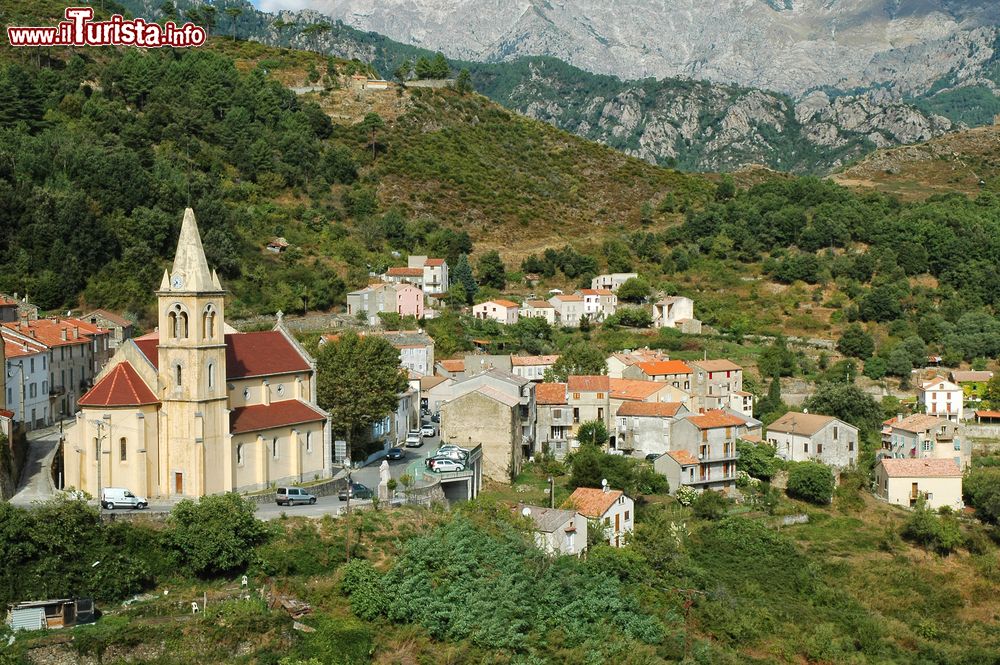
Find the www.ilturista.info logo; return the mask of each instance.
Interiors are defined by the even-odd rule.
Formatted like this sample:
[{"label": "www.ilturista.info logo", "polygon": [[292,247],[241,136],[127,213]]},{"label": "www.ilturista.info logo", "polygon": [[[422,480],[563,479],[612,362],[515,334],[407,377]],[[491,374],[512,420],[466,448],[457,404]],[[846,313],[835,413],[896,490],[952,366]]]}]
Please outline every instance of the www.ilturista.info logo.
[{"label": "www.ilturista.info logo", "polygon": [[161,25],[139,18],[126,20],[120,15],[113,15],[109,21],[92,21],[93,9],[89,7],[70,7],[65,10],[65,20],[54,27],[7,27],[8,42],[13,46],[135,46],[144,48],[201,46],[205,42],[207,34],[203,28],[189,22],[179,27],[171,21]]}]

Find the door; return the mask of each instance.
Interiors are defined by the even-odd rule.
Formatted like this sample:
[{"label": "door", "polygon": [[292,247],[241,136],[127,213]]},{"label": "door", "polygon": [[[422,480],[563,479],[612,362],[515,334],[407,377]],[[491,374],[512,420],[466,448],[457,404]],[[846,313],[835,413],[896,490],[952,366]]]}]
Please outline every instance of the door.
[{"label": "door", "polygon": [[175,472],[174,476],[175,494],[183,494],[183,472]]},{"label": "door", "polygon": [[616,513],[615,518],[615,532],[618,533],[620,532],[620,519],[621,515]]}]

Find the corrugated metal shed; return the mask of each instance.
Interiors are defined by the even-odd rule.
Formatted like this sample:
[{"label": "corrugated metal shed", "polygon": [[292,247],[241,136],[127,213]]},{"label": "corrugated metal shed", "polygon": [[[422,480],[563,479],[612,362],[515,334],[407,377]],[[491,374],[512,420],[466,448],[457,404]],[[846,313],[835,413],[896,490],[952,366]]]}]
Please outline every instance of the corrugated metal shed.
[{"label": "corrugated metal shed", "polygon": [[45,611],[43,607],[25,607],[27,608],[13,609],[9,612],[8,625],[14,630],[39,630],[46,627],[45,620]]}]

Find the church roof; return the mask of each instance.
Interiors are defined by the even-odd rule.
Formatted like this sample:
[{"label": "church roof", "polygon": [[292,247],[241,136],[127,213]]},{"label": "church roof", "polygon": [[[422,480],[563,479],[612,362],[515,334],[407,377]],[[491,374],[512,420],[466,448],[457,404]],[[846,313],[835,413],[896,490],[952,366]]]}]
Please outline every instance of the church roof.
[{"label": "church roof", "polygon": [[[218,292],[222,290],[217,277],[208,265],[194,213],[190,207],[185,210],[173,265],[169,276],[165,274],[160,290],[182,293],[205,292]],[[175,288],[171,280],[176,276],[182,277],[182,284]]]},{"label": "church roof", "polygon": [[299,400],[284,400],[265,405],[260,404],[235,408],[230,413],[230,432],[234,434],[263,430],[310,422],[322,421],[326,420],[326,416],[316,408]]},{"label": "church roof", "polygon": [[[279,331],[262,331],[258,332],[225,334],[226,348],[226,379],[230,380],[312,370],[311,366],[294,345]],[[154,366],[158,366],[157,338],[140,338],[133,341]]]},{"label": "church roof", "polygon": [[159,401],[134,368],[128,362],[122,362],[117,365],[77,401],[79,406],[97,406],[108,407],[145,405],[159,403]]}]

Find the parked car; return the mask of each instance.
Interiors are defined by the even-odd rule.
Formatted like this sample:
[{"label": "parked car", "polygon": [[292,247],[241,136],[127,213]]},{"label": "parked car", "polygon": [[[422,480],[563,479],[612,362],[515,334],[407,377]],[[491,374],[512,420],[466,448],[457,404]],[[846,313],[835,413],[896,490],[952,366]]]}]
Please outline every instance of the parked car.
[{"label": "parked car", "polygon": [[440,413],[436,413],[431,416],[431,421],[435,423],[439,423],[440,421]]},{"label": "parked car", "polygon": [[429,469],[433,467],[434,463],[441,460],[451,460],[453,458],[442,455],[436,455],[425,458],[425,467]]},{"label": "parked car", "polygon": [[432,425],[424,425],[421,430],[421,435],[424,437],[434,437],[436,434],[436,428]]},{"label": "parked car", "polygon": [[644,459],[649,462],[653,462],[661,456],[661,454],[655,453],[650,453],[645,455]]},{"label": "parked car", "polygon": [[363,484],[351,482],[349,488],[345,486],[345,488],[341,489],[338,494],[339,500],[344,501],[348,500],[348,495],[350,492],[350,498],[355,499],[371,499],[373,495],[373,491]]},{"label": "parked car", "polygon": [[419,447],[423,445],[423,442],[421,432],[418,430],[413,430],[408,433],[405,442],[405,447]]},{"label": "parked car", "polygon": [[461,453],[467,457],[471,452],[470,450],[453,444],[446,444],[439,447],[438,451],[439,453],[444,452],[455,451]]},{"label": "parked car", "polygon": [[304,503],[312,505],[316,503],[317,497],[298,487],[278,487],[276,491],[276,501],[277,505],[282,505],[291,506],[297,503]]},{"label": "parked car", "polygon": [[463,471],[465,470],[465,465],[450,459],[439,459],[433,463],[431,470],[436,473]]},{"label": "parked car", "polygon": [[403,459],[405,455],[404,451],[400,448],[396,447],[392,447],[387,451],[386,458],[390,460],[396,460]]},{"label": "parked car", "polygon": [[442,451],[440,450],[436,453],[435,457],[442,457],[465,463],[467,462],[469,455],[461,450],[450,449]]},{"label": "parked car", "polygon": [[101,504],[105,509],[110,510],[117,508],[143,509],[148,507],[148,503],[147,498],[135,495],[126,488],[112,487],[107,487],[102,489],[101,496]]}]

